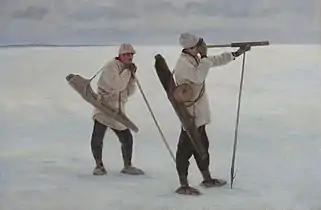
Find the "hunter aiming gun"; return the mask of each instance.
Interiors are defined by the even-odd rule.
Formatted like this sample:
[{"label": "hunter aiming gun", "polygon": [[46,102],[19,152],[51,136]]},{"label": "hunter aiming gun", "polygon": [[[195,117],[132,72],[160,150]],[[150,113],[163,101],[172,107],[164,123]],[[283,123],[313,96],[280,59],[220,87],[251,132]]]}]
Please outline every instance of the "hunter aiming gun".
[{"label": "hunter aiming gun", "polygon": [[254,46],[265,46],[270,44],[269,41],[259,41],[255,42],[237,42],[228,44],[214,45],[207,45],[207,48],[214,48],[231,47],[241,47],[246,45],[250,45],[251,47]]}]

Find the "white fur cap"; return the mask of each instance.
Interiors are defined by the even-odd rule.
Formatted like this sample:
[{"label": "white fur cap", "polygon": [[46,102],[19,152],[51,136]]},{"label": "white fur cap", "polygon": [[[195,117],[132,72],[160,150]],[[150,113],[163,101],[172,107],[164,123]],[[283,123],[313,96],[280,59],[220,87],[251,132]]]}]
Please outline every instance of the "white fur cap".
[{"label": "white fur cap", "polygon": [[135,54],[136,53],[132,45],[127,43],[124,43],[120,45],[118,52],[119,56],[121,54],[131,53]]},{"label": "white fur cap", "polygon": [[192,34],[188,33],[182,33],[179,38],[179,42],[182,47],[186,49],[189,48],[195,47],[199,41],[199,38]]}]

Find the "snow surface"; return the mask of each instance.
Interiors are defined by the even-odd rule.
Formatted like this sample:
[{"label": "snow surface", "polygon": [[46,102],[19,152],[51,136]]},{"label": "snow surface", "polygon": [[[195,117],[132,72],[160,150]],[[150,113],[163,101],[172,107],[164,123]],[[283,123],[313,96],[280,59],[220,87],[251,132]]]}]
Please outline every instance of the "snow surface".
[{"label": "snow surface", "polygon": [[[89,78],[108,60],[117,53],[117,47],[45,48],[0,49],[0,210],[72,210],[128,209],[147,210],[184,209],[188,210],[201,209],[239,209],[250,210],[255,209],[278,210],[293,209],[304,210],[321,209],[321,96],[321,55],[319,46],[304,46],[272,45],[267,47],[255,48],[247,54],[245,79],[241,110],[236,166],[237,174],[233,189],[227,187],[211,189],[202,189],[199,185],[201,177],[192,158],[189,178],[191,184],[205,193],[199,197],[179,196],[172,192],[178,187],[178,181],[174,165],[143,100],[139,92],[129,101],[127,110],[130,117],[140,128],[140,132],[135,135],[134,164],[146,170],[146,176],[134,177],[118,174],[122,166],[119,143],[115,135],[111,132],[106,133],[104,144],[104,159],[109,175],[102,177],[92,177],[93,161],[90,149],[90,138],[92,130],[92,107],[87,103],[67,84],[65,77],[70,73],[76,73]],[[241,62],[241,58],[225,66],[211,69],[206,83],[212,111],[212,122],[207,129],[210,140],[211,170],[214,175],[229,180],[230,163],[232,151]],[[138,77],[171,148],[175,152],[180,126],[176,117],[157,78],[154,68],[154,55],[161,52],[172,68],[181,50],[175,46],[137,46],[138,55],[135,57],[138,68]],[[232,49],[209,49],[210,54]],[[96,79],[92,85],[96,87]]]}]

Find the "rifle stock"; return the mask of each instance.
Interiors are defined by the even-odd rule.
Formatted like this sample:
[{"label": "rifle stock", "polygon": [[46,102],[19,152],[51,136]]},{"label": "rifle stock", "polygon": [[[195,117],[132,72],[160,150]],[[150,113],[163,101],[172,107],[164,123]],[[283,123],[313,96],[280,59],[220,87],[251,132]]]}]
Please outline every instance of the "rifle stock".
[{"label": "rifle stock", "polygon": [[241,47],[246,45],[250,45],[251,47],[254,46],[265,46],[270,44],[269,41],[257,41],[253,42],[236,42],[228,44],[211,45],[207,45],[207,48],[215,48],[232,47]]}]

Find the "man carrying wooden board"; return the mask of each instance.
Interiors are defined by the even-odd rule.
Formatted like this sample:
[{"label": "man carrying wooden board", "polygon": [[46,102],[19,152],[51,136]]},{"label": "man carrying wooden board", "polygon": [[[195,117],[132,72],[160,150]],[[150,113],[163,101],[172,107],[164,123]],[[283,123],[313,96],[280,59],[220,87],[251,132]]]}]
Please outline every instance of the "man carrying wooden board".
[{"label": "man carrying wooden board", "polygon": [[[135,51],[131,44],[121,44],[118,51],[118,56],[114,58],[105,65],[101,73],[97,84],[98,86],[98,100],[116,110],[125,113],[125,105],[128,100],[128,98],[134,94],[136,90],[136,86],[133,74],[135,74],[137,67],[133,62],[133,58]],[[94,124],[91,140],[91,149],[96,165],[93,172],[94,175],[103,175],[107,173],[102,160],[103,141],[107,128],[110,128],[117,136],[121,144],[121,150],[124,164],[124,168],[120,171],[123,173],[133,175],[139,175],[144,174],[143,170],[137,168],[132,165],[132,159],[133,137],[130,130],[124,125],[95,107],[93,116]]]}]

